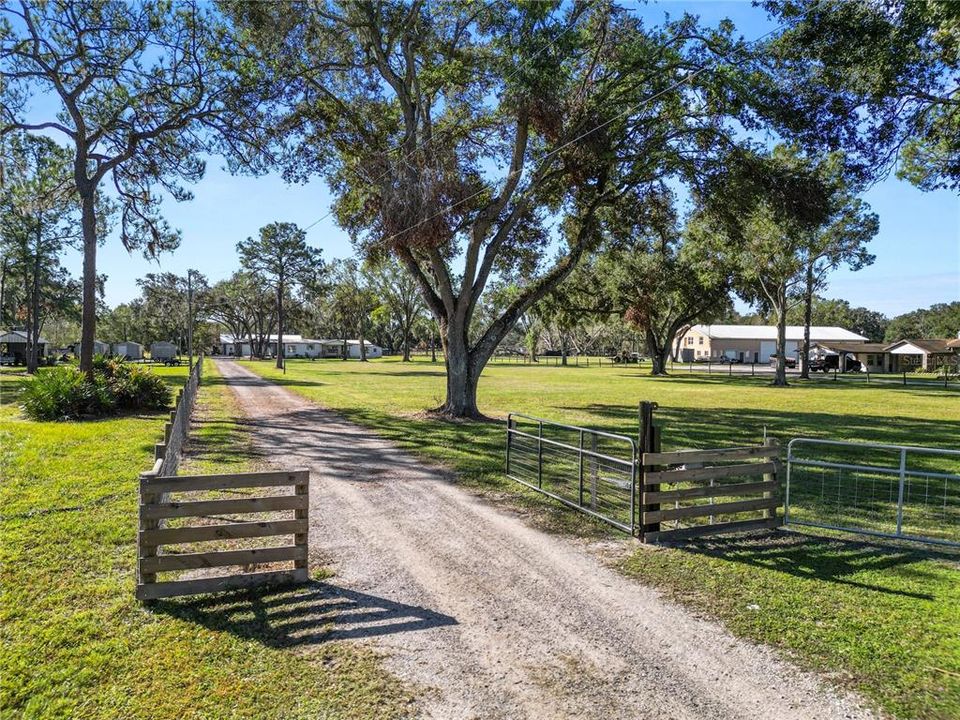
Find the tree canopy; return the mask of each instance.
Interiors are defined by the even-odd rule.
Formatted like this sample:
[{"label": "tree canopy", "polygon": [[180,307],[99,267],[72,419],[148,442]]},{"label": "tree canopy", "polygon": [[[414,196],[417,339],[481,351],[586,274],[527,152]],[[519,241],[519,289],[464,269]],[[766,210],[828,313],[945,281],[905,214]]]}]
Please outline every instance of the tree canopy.
[{"label": "tree canopy", "polygon": [[[0,73],[0,136],[14,131],[56,134],[72,151],[72,182],[80,200],[83,237],[83,314],[80,368],[91,371],[96,314],[96,250],[102,235],[98,230],[99,191],[106,183],[119,204],[119,235],[124,247],[151,255],[177,247],[181,237],[160,215],[160,190],[180,201],[192,197],[183,183],[200,180],[206,167],[201,154],[216,147],[230,151],[243,145],[253,125],[229,110],[239,80],[233,64],[223,62],[226,57],[243,55],[212,9],[198,3],[148,0],[131,4],[117,0],[27,2],[23,0],[0,4]],[[42,110],[31,107],[31,100],[41,96],[51,100]]]},{"label": "tree canopy", "polygon": [[277,320],[277,368],[283,368],[284,349],[283,336],[285,328],[285,310],[284,301],[288,293],[299,287],[317,282],[324,269],[320,250],[306,244],[306,233],[294,223],[284,222],[275,222],[263,227],[256,238],[250,237],[236,245],[243,269],[275,289]]},{"label": "tree canopy", "polygon": [[[863,178],[882,177],[894,167],[898,175],[926,190],[941,188],[960,190],[960,3],[940,0],[891,0],[883,3],[842,0],[767,0],[763,5],[788,27],[769,41],[770,60],[775,67],[784,120],[797,131],[797,136],[822,148],[844,150]],[[816,123],[791,123],[789,116],[818,119]]]},{"label": "tree canopy", "polygon": [[[708,163],[719,161],[739,139],[743,128],[757,128],[770,113],[750,87],[759,71],[753,46],[736,38],[730,23],[703,29],[691,15],[650,26],[611,2],[537,3],[445,1],[441,2],[332,2],[291,9],[285,4],[230,5],[235,19],[274,61],[275,78],[288,89],[276,127],[288,178],[322,172],[335,192],[335,216],[367,257],[393,252],[417,281],[426,304],[439,323],[447,361],[447,398],[440,411],[454,415],[476,415],[476,385],[483,365],[520,317],[572,272],[580,258],[599,241],[598,212],[631,189],[673,178],[695,184]],[[511,301],[473,337],[474,317],[490,278],[522,266],[527,280]]]},{"label": "tree canopy", "polygon": [[887,324],[884,340],[888,342],[893,342],[901,339],[944,338],[950,339],[960,337],[960,301],[934,304],[928,308],[915,310],[895,317]]}]

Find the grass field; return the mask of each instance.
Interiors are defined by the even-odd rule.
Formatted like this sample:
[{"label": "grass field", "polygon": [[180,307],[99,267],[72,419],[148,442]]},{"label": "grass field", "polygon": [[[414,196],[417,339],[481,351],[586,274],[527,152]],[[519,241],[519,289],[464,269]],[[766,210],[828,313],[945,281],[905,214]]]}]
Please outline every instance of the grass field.
[{"label": "grass field", "polygon": [[[637,549],[620,569],[642,581],[654,583],[682,601],[723,620],[735,633],[782,648],[804,665],[821,670],[902,718],[957,719],[960,709],[960,555],[792,534],[780,534],[770,541],[718,540],[670,550]],[[769,387],[763,378],[688,375],[653,379],[636,368],[578,368],[496,365],[485,370],[479,393],[480,411],[499,421],[512,411],[635,436],[637,404],[641,399],[658,402],[664,449],[758,443],[765,431],[784,442],[798,436],[949,447],[960,437],[960,392],[934,387],[819,382],[782,389]],[[503,475],[504,423],[455,423],[438,421],[422,411],[443,401],[444,367],[421,359],[410,364],[386,360],[367,363],[332,361],[290,361],[285,375],[266,362],[245,363],[256,371],[429,459],[455,467],[464,483],[535,510],[560,530],[601,534],[608,531],[523,490]]]},{"label": "grass field", "polygon": [[[318,623],[319,642],[306,642],[284,625],[308,615],[324,617],[326,601],[317,583],[284,592],[159,603],[149,610],[134,601],[137,515],[137,473],[152,465],[153,444],[161,438],[165,413],[140,414],[80,423],[37,423],[21,418],[15,399],[26,377],[6,371],[0,374],[0,464],[3,474],[0,526],[0,633],[4,649],[0,656],[0,717],[21,720],[36,718],[250,719],[331,718],[392,718],[405,714],[409,697],[404,689],[383,672],[377,657],[353,646],[322,642],[322,626]],[[240,430],[225,419],[231,412],[229,392],[209,374],[199,396],[205,422],[199,427],[200,449],[187,467],[244,469],[247,459],[235,451],[245,442]],[[185,381],[186,368],[155,369],[176,387]]]}]

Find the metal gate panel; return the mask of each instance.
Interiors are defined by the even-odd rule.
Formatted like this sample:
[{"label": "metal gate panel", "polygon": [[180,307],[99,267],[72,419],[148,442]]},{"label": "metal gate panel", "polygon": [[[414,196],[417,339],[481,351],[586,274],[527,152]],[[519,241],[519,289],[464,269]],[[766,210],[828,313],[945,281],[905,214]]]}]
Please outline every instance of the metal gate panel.
[{"label": "metal gate panel", "polygon": [[802,438],[794,438],[788,445],[787,470],[784,516],[785,524],[820,528],[960,547],[960,450]]},{"label": "metal gate panel", "polygon": [[511,479],[626,532],[634,533],[637,526],[637,449],[635,440],[626,436],[556,422],[512,412],[508,417],[506,448],[506,473]]}]

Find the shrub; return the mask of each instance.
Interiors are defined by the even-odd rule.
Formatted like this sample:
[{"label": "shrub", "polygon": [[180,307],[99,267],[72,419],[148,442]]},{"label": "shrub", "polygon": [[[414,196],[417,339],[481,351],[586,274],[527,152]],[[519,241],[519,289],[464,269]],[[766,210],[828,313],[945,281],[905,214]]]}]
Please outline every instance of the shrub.
[{"label": "shrub", "polygon": [[84,395],[85,405],[83,414],[87,415],[98,416],[109,414],[120,406],[104,374],[95,372],[93,381],[91,382],[85,379],[84,388]]},{"label": "shrub", "polygon": [[94,372],[99,372],[108,378],[112,378],[126,366],[125,361],[121,358],[103,354],[97,354],[93,356],[92,365]]},{"label": "shrub", "polygon": [[163,409],[169,405],[171,392],[160,377],[154,375],[144,368],[128,364],[119,359],[97,356],[92,381],[75,366],[58,367],[42,373],[26,386],[21,396],[25,414],[35,420],[61,420],[74,419],[84,416],[100,416],[124,409]]},{"label": "shrub", "polygon": [[137,409],[164,409],[170,404],[170,390],[161,378],[142,367],[121,363],[119,367],[114,370],[114,374],[111,380],[113,391],[119,405],[124,408]]},{"label": "shrub", "polygon": [[32,382],[28,383],[21,394],[21,398],[26,415],[36,420],[59,420],[79,417],[86,411],[89,395],[88,380],[76,367],[68,366],[49,370],[37,375]]}]

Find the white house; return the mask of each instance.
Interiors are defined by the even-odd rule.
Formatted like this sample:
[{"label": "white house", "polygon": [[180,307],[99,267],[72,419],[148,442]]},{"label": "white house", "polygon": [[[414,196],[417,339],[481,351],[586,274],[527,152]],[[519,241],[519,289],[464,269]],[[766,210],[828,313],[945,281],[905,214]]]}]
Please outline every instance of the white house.
[{"label": "white house", "polygon": [[[359,359],[361,355],[360,352],[360,342],[357,338],[344,341],[343,339],[327,339],[322,341],[324,348],[324,357],[342,357],[344,345],[346,342],[347,353],[347,357],[353,359]],[[367,341],[363,341],[367,359],[373,359],[382,357],[383,353],[383,348]]]},{"label": "white house", "polygon": [[[310,339],[299,336],[290,336],[284,335],[284,346],[285,356],[289,358],[342,358],[344,345],[346,345],[348,358],[360,359],[360,341],[356,339],[347,340],[339,339]],[[364,340],[366,356],[371,359],[378,358],[383,355],[383,349],[379,346]]]},{"label": "white house", "polygon": [[[360,341],[356,339],[347,340],[339,339],[317,339],[305,338],[299,334],[285,334],[283,336],[284,355],[288,358],[342,358],[345,343],[347,350],[347,357],[358,360],[360,356]],[[228,334],[220,334],[219,350],[224,355],[236,357],[249,355],[251,351],[251,340],[246,338],[240,339]],[[364,344],[367,357],[373,359],[383,356],[383,348],[365,340]],[[277,347],[277,335],[271,334],[267,343],[267,353],[275,356]]]},{"label": "white house", "polygon": [[220,354],[232,357],[238,357],[249,356],[251,353],[251,344],[248,339],[238,338],[229,334],[220,334],[218,352]]},{"label": "white house", "polygon": [[[715,325],[694,325],[680,338],[679,353],[684,362],[722,358],[748,363],[767,363],[776,352],[777,327],[773,326],[719,324]],[[833,342],[856,343],[866,343],[868,338],[840,327],[830,326],[810,326],[810,343],[828,343]],[[804,329],[803,325],[787,325],[786,330],[786,356],[797,357],[803,341]]]}]

